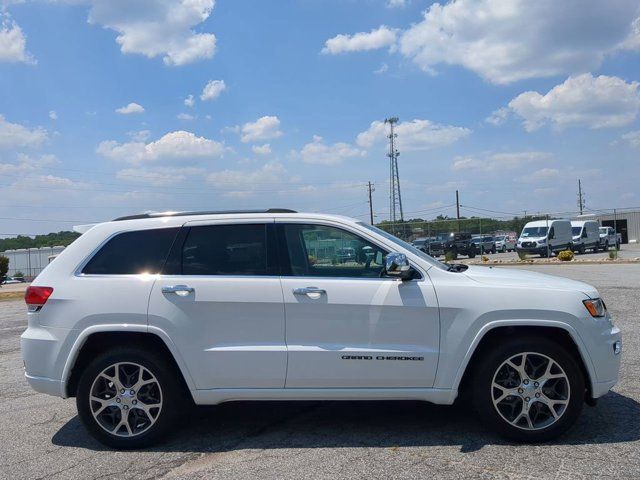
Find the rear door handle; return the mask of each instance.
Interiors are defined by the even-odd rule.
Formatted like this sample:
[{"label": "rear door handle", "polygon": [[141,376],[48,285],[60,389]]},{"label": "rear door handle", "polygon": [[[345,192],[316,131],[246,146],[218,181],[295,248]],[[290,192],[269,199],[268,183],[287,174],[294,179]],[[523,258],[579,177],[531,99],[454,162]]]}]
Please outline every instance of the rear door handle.
[{"label": "rear door handle", "polygon": [[315,287],[301,287],[293,290],[293,293],[296,295],[319,294],[326,294],[326,291],[323,289]]},{"label": "rear door handle", "polygon": [[171,286],[162,286],[162,293],[174,293],[180,296],[186,296],[195,291],[195,289],[186,285],[175,285]]}]

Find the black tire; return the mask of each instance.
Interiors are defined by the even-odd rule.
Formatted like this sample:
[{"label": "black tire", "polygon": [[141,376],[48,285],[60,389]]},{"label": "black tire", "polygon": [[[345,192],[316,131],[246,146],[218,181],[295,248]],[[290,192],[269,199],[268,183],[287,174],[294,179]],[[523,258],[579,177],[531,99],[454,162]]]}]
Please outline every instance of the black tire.
[{"label": "black tire", "polygon": [[501,252],[504,253],[506,253],[508,250],[506,246],[507,245],[503,245],[502,249],[501,247]]},{"label": "black tire", "polygon": [[[82,422],[92,436],[105,445],[118,449],[135,449],[147,447],[165,438],[173,425],[182,406],[193,403],[191,399],[185,397],[185,393],[178,379],[180,374],[176,369],[174,365],[159,355],[148,351],[129,347],[118,347],[101,354],[90,363],[84,370],[80,378],[76,395],[76,403],[79,416]],[[134,436],[119,436],[109,432],[102,427],[94,417],[92,412],[89,398],[95,380],[105,369],[116,363],[127,363],[129,362],[142,366],[155,376],[160,386],[162,406],[153,424],[146,430]],[[132,406],[131,412],[135,411]]]},{"label": "black tire", "polygon": [[[585,380],[581,369],[575,358],[562,346],[555,342],[542,337],[529,336],[501,342],[483,350],[472,379],[472,389],[475,406],[482,421],[488,426],[504,437],[520,442],[533,443],[549,441],[565,433],[575,422],[580,414],[584,403],[585,393]],[[532,352],[544,355],[550,358],[563,369],[569,382],[570,392],[567,406],[558,419],[547,427],[534,430],[527,430],[513,425],[503,418],[494,405],[492,397],[494,391],[491,387],[494,376],[499,367],[507,360],[522,352]]]}]

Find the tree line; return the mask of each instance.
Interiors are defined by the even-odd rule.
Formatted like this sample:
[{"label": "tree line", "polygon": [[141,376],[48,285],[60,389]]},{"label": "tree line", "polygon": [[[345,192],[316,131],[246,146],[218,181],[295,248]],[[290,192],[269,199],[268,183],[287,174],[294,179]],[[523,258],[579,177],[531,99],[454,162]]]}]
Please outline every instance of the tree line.
[{"label": "tree line", "polygon": [[0,239],[0,252],[8,250],[46,247],[61,246],[67,246],[80,236],[79,233],[71,231],[61,231],[59,232],[55,232],[44,235],[37,235],[34,237],[20,235],[16,237]]}]

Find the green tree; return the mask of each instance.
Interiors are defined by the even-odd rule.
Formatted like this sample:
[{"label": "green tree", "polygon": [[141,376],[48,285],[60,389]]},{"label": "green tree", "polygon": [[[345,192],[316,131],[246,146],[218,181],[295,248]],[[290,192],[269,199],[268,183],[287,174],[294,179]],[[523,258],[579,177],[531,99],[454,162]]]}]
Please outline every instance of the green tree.
[{"label": "green tree", "polygon": [[10,238],[0,239],[0,252],[8,250],[17,249],[34,248],[60,246],[67,246],[80,236],[80,234],[72,231],[62,231],[58,232],[55,232],[44,235],[38,235],[34,237],[20,235],[16,237]]},{"label": "green tree", "polygon": [[0,285],[5,278],[8,271],[9,263],[9,259],[5,256],[1,256],[0,254]]}]

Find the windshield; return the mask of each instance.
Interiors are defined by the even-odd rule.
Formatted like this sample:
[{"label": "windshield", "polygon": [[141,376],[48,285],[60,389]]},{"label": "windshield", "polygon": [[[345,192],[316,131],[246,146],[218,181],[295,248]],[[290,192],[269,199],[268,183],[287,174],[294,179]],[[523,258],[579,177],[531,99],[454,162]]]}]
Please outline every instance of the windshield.
[{"label": "windshield", "polygon": [[524,228],[523,233],[522,231],[521,237],[543,237],[547,235],[548,229],[546,226],[544,227],[528,227]]},{"label": "windshield", "polygon": [[505,236],[498,236],[496,237],[495,238],[496,241],[501,241],[505,240]]},{"label": "windshield", "polygon": [[582,227],[574,227],[576,226],[572,227],[572,234],[575,238],[575,236],[579,236],[581,233]]},{"label": "windshield", "polygon": [[444,270],[448,270],[448,266],[437,260],[408,243],[389,233],[383,230],[363,222],[357,222],[358,225],[363,227],[380,235],[390,241],[426,261],[431,265]]},{"label": "windshield", "polygon": [[600,227],[599,230],[600,234],[605,234],[609,233],[607,231],[607,227]]}]

